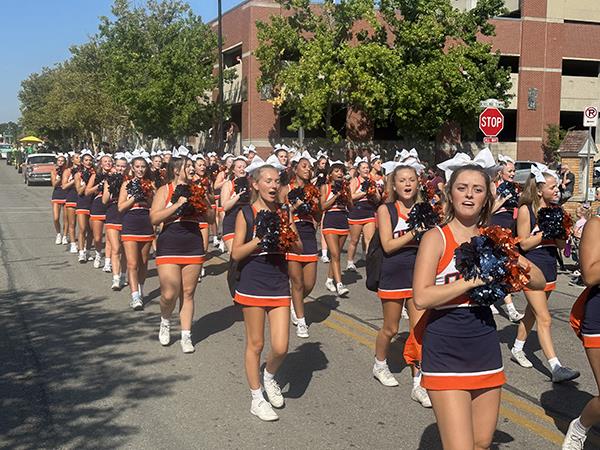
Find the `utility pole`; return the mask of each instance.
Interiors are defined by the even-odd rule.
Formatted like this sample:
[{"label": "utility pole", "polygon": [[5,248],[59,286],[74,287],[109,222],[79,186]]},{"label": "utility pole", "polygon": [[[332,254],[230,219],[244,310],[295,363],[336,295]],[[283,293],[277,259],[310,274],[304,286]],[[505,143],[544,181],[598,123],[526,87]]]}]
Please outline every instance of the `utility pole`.
[{"label": "utility pole", "polygon": [[218,0],[218,73],[219,82],[218,105],[218,132],[217,134],[218,144],[217,150],[220,154],[224,141],[224,90],[223,69],[223,55],[222,53],[223,49],[222,26],[222,1]]}]

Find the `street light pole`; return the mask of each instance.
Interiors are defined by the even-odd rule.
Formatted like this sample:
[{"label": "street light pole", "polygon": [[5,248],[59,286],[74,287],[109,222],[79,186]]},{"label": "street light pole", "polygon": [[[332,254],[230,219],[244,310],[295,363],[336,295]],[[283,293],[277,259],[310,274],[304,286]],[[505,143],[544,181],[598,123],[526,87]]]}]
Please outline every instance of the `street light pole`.
[{"label": "street light pole", "polygon": [[221,0],[218,0],[218,73],[219,82],[218,107],[218,131],[217,135],[218,143],[218,150],[220,153],[224,140],[224,97],[223,62],[223,56],[222,52],[223,50],[222,27],[222,4]]}]

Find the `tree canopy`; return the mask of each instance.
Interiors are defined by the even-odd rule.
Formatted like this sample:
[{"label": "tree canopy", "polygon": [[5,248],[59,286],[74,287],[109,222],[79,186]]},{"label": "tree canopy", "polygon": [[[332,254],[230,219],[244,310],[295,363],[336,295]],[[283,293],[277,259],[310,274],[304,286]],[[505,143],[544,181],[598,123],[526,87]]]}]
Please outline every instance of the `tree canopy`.
[{"label": "tree canopy", "polygon": [[444,124],[454,122],[466,128],[474,126],[479,109],[479,101],[488,98],[507,99],[510,86],[509,71],[498,67],[499,55],[491,51],[491,44],[480,41],[478,36],[493,36],[494,30],[488,19],[503,12],[503,0],[480,0],[475,8],[465,11],[453,8],[450,0],[326,0],[321,5],[311,5],[310,0],[277,0],[284,11],[283,15],[272,16],[268,22],[257,22],[259,43],[256,55],[261,64],[261,75],[257,81],[258,88],[271,93],[274,107],[292,116],[291,128],[323,129],[331,139],[339,139],[339,133],[331,125],[331,105],[341,103],[364,114],[374,124],[394,123],[404,137],[427,138],[435,136]]}]

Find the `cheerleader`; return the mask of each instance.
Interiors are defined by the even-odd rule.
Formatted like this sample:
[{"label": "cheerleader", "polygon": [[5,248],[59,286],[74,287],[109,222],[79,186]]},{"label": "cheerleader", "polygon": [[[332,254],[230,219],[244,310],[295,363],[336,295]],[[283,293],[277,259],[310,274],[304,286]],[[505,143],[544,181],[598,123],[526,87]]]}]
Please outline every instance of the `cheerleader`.
[{"label": "cheerleader", "polygon": [[[314,177],[312,182],[319,190],[321,186],[327,182],[327,175],[329,168],[329,161],[327,156],[327,152],[318,151],[317,156],[317,161],[314,167]],[[328,254],[327,244],[323,234],[321,232],[320,236],[321,250],[321,263],[329,263],[330,261]],[[322,229],[322,223],[318,225],[320,225]]]},{"label": "cheerleader", "polygon": [[[600,257],[600,242],[597,238],[600,233],[600,218],[595,217],[586,222],[580,244],[580,268],[582,277],[587,289],[580,295],[571,312],[571,324],[582,342],[599,390],[600,390]],[[588,401],[580,415],[570,423],[562,446],[562,450],[583,450],[587,433],[592,426],[600,422],[600,397],[596,396]]]},{"label": "cheerleader", "polygon": [[[194,176],[194,183],[202,187],[206,192],[207,197],[210,201],[209,204],[211,211],[202,214],[200,218],[199,226],[202,236],[205,254],[208,254],[209,234],[210,227],[214,225],[215,221],[216,209],[215,199],[212,190],[212,184],[207,174],[207,166],[206,161],[203,155],[197,154],[194,164],[195,175]],[[204,277],[205,272],[204,265],[202,268],[200,278]]]},{"label": "cheerleader", "polygon": [[[450,177],[447,188],[446,224],[426,232],[419,246],[413,279],[414,301],[417,308],[429,310],[422,318],[417,328],[424,325],[422,340],[422,384],[429,392],[444,449],[489,449],[496,426],[500,403],[501,387],[505,381],[499,340],[491,309],[472,302],[467,295],[472,288],[487,284],[481,279],[465,281],[456,270],[455,248],[479,234],[479,227],[486,223],[493,205],[493,198],[490,188],[491,179],[481,166],[469,164],[456,169]],[[543,278],[538,268],[521,257],[520,265],[530,266],[530,287],[537,289],[543,287]]]},{"label": "cheerleader", "polygon": [[225,215],[223,219],[223,240],[226,244],[229,252],[231,252],[235,229],[235,224],[237,213],[244,205],[248,205],[250,201],[250,193],[248,190],[248,181],[245,170],[247,166],[246,160],[239,157],[233,161],[232,168],[233,179],[222,186],[221,195],[220,199]]},{"label": "cheerleader", "polygon": [[[287,354],[289,337],[290,297],[288,270],[284,253],[260,250],[261,238],[256,237],[254,231],[254,221],[257,213],[261,211],[277,211],[282,208],[277,202],[279,187],[279,171],[271,165],[263,165],[252,173],[252,187],[257,199],[250,205],[245,205],[237,212],[231,258],[239,264],[240,274],[236,287],[234,301],[242,307],[246,333],[245,366],[247,378],[251,392],[252,400],[250,413],[265,421],[277,420],[278,416],[272,407],[280,408],[284,406],[284,399],[274,376]],[[264,345],[265,314],[269,320],[270,340],[270,348],[263,376],[263,383],[269,402],[265,401],[261,390],[260,379],[260,358]],[[301,243],[295,242],[295,251],[300,254]]]},{"label": "cheerleader", "polygon": [[551,370],[551,380],[556,383],[572,380],[580,376],[580,372],[562,366],[556,355],[551,334],[551,316],[548,309],[548,302],[551,292],[555,289],[557,276],[557,256],[558,248],[564,247],[564,241],[544,239],[542,233],[537,224],[537,216],[540,209],[558,204],[559,193],[557,177],[542,164],[534,164],[532,168],[532,174],[527,181],[521,196],[517,219],[517,232],[520,239],[519,244],[524,255],[541,269],[545,278],[545,285],[540,289],[524,290],[528,304],[524,316],[519,325],[517,336],[511,351],[512,359],[524,368],[530,368],[534,366],[527,358],[523,350],[526,339],[533,326],[537,321],[537,332],[540,345],[546,357]]},{"label": "cheerleader", "polygon": [[[223,241],[218,239],[218,233],[220,230],[222,236],[222,226],[225,213],[223,207],[221,192],[224,185],[230,180],[232,176],[231,172],[233,164],[233,155],[227,153],[222,157],[223,165],[220,166],[213,185],[213,190],[217,206],[216,225],[217,232],[213,241],[213,245],[219,248],[223,253],[225,250],[225,245]],[[215,161],[217,160],[215,154]]]},{"label": "cheerleader", "polygon": [[[191,332],[194,310],[194,296],[200,272],[205,255],[205,248],[200,228],[201,212],[195,208],[194,200],[181,194],[177,191],[192,183],[195,174],[194,163],[191,159],[184,157],[171,160],[167,169],[167,184],[157,190],[151,207],[150,219],[154,225],[163,225],[157,240],[156,260],[161,292],[160,306],[161,312],[161,319],[159,331],[159,341],[164,347],[170,344],[170,321],[177,299],[180,298],[181,346],[183,353],[193,353],[195,349],[192,341]],[[199,199],[207,210],[202,214],[210,214],[211,221],[213,213],[205,191]]]},{"label": "cheerleader", "polygon": [[[93,268],[100,268],[102,263],[102,240],[104,232],[104,223],[106,219],[107,206],[102,200],[106,178],[112,170],[113,166],[113,158],[109,155],[103,155],[100,159],[98,170],[93,173],[88,182],[84,194],[93,196],[93,199],[90,210],[90,223],[92,231],[94,244],[96,252],[93,264]],[[106,245],[104,249],[105,259],[103,271],[109,273],[112,271],[110,241],[106,238]]]},{"label": "cheerleader", "polygon": [[112,282],[111,289],[115,291],[121,290],[126,285],[126,275],[125,270],[126,266],[120,240],[120,234],[122,227],[122,216],[118,209],[118,200],[119,194],[125,175],[128,170],[128,164],[124,154],[115,154],[115,160],[113,170],[108,174],[103,187],[102,201],[106,208],[105,230],[106,234],[106,238],[109,244],[112,275]]},{"label": "cheerleader", "polygon": [[[57,157],[55,166],[51,172],[51,183],[53,188],[51,200],[53,212],[53,222],[56,232],[55,245],[64,245],[68,244],[68,239],[67,235],[68,231],[68,220],[66,216],[65,206],[66,200],[66,193],[62,187],[62,177],[64,172],[67,167],[67,161],[65,156],[60,153]],[[63,225],[61,229],[61,215],[63,215]]]},{"label": "cheerleader", "polygon": [[[403,305],[407,307],[411,332],[424,313],[416,309],[412,300],[412,280],[418,245],[415,240],[418,230],[408,230],[407,222],[410,211],[419,198],[419,180],[417,170],[409,165],[400,165],[395,168],[388,178],[388,202],[377,208],[377,220],[381,245],[384,250],[378,292],[383,307],[383,325],[377,335],[373,376],[385,386],[398,386],[398,382],[389,370],[386,359],[392,338],[396,336],[403,310]],[[421,361],[412,361],[413,385],[410,398],[426,407],[431,407],[431,402],[425,389],[420,385],[421,375],[417,367]]]},{"label": "cheerleader", "polygon": [[352,193],[352,197],[353,207],[349,210],[348,220],[350,231],[350,240],[347,251],[347,271],[356,272],[356,267],[354,261],[357,247],[362,233],[363,236],[364,248],[368,248],[370,242],[376,230],[376,225],[375,210],[381,199],[379,191],[375,188],[373,193],[369,192],[371,189],[370,183],[375,184],[370,175],[370,165],[368,161],[359,159],[356,168],[356,176],[350,181],[350,189]]},{"label": "cheerleader", "polygon": [[71,165],[64,170],[62,177],[62,188],[65,193],[65,213],[68,233],[68,237],[70,244],[70,253],[75,254],[78,252],[76,237],[76,218],[77,192],[75,186],[75,176],[79,170],[80,162],[80,155],[74,152],[71,156]]},{"label": "cheerleader", "polygon": [[77,192],[77,202],[76,211],[78,232],[79,252],[78,261],[81,263],[86,263],[89,257],[92,260],[90,252],[92,243],[92,235],[90,232],[90,210],[93,199],[93,195],[86,195],[86,189],[87,183],[92,175],[95,171],[93,167],[94,158],[89,150],[84,150],[81,154],[81,168],[75,175],[75,188]]},{"label": "cheerleader", "polygon": [[[293,218],[302,244],[302,254],[288,253],[286,256],[291,284],[292,303],[290,312],[293,325],[297,326],[296,333],[299,338],[309,338],[308,327],[305,317],[304,300],[312,291],[316,281],[318,254],[316,235],[316,226],[319,210],[295,214]],[[311,159],[309,153],[305,152],[302,155],[298,154],[294,171],[294,177],[289,184],[281,189],[279,199],[281,203],[290,203],[288,195],[292,190],[300,188],[306,190],[306,186],[311,185]],[[309,203],[306,207],[312,207]],[[312,188],[317,192],[317,188]],[[314,200],[318,202],[318,197]]]},{"label": "cheerleader", "polygon": [[[148,162],[142,157],[134,157],[131,162],[131,178],[123,183],[118,197],[118,212],[122,214],[122,228],[121,235],[127,263],[127,271],[131,293],[130,307],[137,311],[142,310],[144,306],[143,299],[143,287],[146,277],[150,248],[155,236],[153,227],[149,217],[149,210],[154,192],[151,180],[149,178]],[[133,193],[132,182],[142,188]]]},{"label": "cheerleader", "polygon": [[322,186],[320,199],[321,208],[324,212],[322,224],[322,233],[325,237],[331,257],[331,261],[328,272],[328,276],[325,285],[330,292],[336,292],[340,296],[348,295],[349,289],[343,285],[341,277],[341,270],[340,255],[349,232],[348,217],[348,207],[352,208],[352,199],[345,177],[345,165],[340,161],[334,161],[330,166],[328,174],[328,183]]}]

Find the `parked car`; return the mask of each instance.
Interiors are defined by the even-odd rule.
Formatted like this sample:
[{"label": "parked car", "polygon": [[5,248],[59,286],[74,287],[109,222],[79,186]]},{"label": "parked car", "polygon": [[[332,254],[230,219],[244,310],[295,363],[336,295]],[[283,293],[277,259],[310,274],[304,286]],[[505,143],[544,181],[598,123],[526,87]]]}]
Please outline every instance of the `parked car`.
[{"label": "parked car", "polygon": [[8,155],[12,150],[12,145],[10,144],[4,143],[0,143],[0,159],[7,159]]},{"label": "parked car", "polygon": [[515,161],[515,176],[514,181],[522,186],[525,184],[531,173],[531,166],[535,163],[532,161]]},{"label": "parked car", "polygon": [[51,170],[55,167],[56,159],[56,155],[49,153],[41,153],[39,154],[34,154],[28,155],[24,164],[23,165],[23,171],[24,181],[28,186],[39,183],[51,183]]}]

